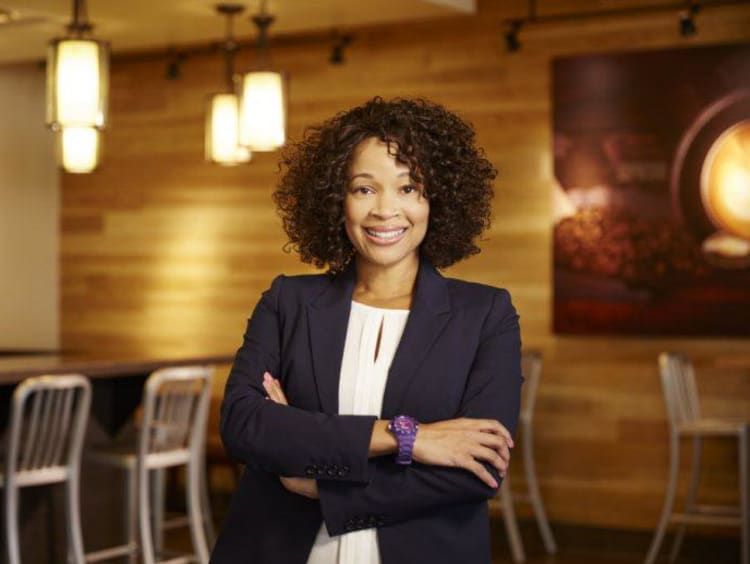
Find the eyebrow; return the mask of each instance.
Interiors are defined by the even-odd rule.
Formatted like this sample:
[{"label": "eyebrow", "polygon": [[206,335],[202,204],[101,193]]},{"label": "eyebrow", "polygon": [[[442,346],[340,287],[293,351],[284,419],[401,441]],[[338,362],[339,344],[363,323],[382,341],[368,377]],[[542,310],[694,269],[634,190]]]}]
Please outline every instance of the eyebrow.
[{"label": "eyebrow", "polygon": [[[374,177],[371,173],[363,172],[362,173],[358,173],[351,176],[349,179],[351,181],[359,177],[370,179],[374,179]],[[402,172],[397,175],[398,178],[411,175],[410,171],[406,171]]]}]

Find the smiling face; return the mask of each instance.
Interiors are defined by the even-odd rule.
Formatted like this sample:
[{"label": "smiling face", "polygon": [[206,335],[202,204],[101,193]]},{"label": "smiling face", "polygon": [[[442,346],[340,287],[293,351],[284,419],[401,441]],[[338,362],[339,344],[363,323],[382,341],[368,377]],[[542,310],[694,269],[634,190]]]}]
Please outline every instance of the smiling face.
[{"label": "smiling face", "polygon": [[397,162],[394,155],[390,154],[386,143],[376,138],[367,138],[355,148],[349,171],[349,182],[346,189],[344,207],[346,232],[357,254],[358,260],[370,266],[386,268],[407,263],[418,264],[418,250],[427,232],[429,213],[429,204],[422,187],[411,179],[408,165]]}]

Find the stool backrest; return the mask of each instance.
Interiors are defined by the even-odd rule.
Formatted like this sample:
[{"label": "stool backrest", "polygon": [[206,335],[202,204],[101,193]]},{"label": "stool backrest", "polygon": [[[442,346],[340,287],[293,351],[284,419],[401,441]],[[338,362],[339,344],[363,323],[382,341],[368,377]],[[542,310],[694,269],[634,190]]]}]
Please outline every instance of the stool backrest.
[{"label": "stool backrest", "polygon": [[6,478],[10,484],[20,473],[34,474],[33,483],[41,484],[64,480],[70,471],[78,471],[82,446],[91,400],[91,388],[87,378],[78,374],[66,374],[31,377],[21,382],[14,390],[5,465]]},{"label": "stool backrest", "polygon": [[658,359],[661,379],[670,425],[675,428],[700,418],[699,396],[692,363],[683,353],[665,352],[660,354]]},{"label": "stool backrest", "polygon": [[542,356],[541,352],[533,350],[523,350],[521,360],[522,374],[524,378],[522,390],[521,407],[519,417],[521,421],[530,422],[533,417],[537,392],[542,368]]},{"label": "stool backrest", "polygon": [[140,454],[144,456],[187,450],[196,453],[202,451],[211,389],[212,368],[200,366],[166,368],[157,370],[148,378],[145,388],[143,417],[138,446]]}]

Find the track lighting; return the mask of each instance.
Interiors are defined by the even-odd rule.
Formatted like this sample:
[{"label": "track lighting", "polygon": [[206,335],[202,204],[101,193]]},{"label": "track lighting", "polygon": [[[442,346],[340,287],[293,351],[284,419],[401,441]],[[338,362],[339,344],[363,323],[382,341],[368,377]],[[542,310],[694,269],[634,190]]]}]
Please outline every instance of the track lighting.
[{"label": "track lighting", "polygon": [[681,12],[679,20],[679,32],[681,36],[688,37],[697,34],[697,27],[695,21],[695,17],[700,10],[700,5],[691,1],[683,12]]},{"label": "track lighting", "polygon": [[508,30],[505,34],[506,47],[508,52],[515,52],[520,50],[522,45],[519,38],[519,34],[523,25],[523,20],[516,20],[511,22]]}]

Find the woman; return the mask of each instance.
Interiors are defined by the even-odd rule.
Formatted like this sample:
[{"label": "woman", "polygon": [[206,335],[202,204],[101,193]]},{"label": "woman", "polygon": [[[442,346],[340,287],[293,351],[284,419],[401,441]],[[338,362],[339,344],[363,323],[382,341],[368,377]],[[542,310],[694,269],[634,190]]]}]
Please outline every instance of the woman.
[{"label": "woman", "polygon": [[255,309],[228,380],[222,410],[221,432],[228,454],[246,466],[212,557],[214,563],[398,564],[415,561],[450,564],[491,562],[487,501],[494,496],[506,469],[519,407],[521,378],[518,318],[506,290],[441,277],[437,271],[479,251],[474,241],[488,227],[495,170],[474,145],[474,130],[442,107],[422,100],[376,98],[313,129],[283,158],[284,175],[274,196],[292,246],[306,262],[330,269],[328,274],[276,278]]}]

